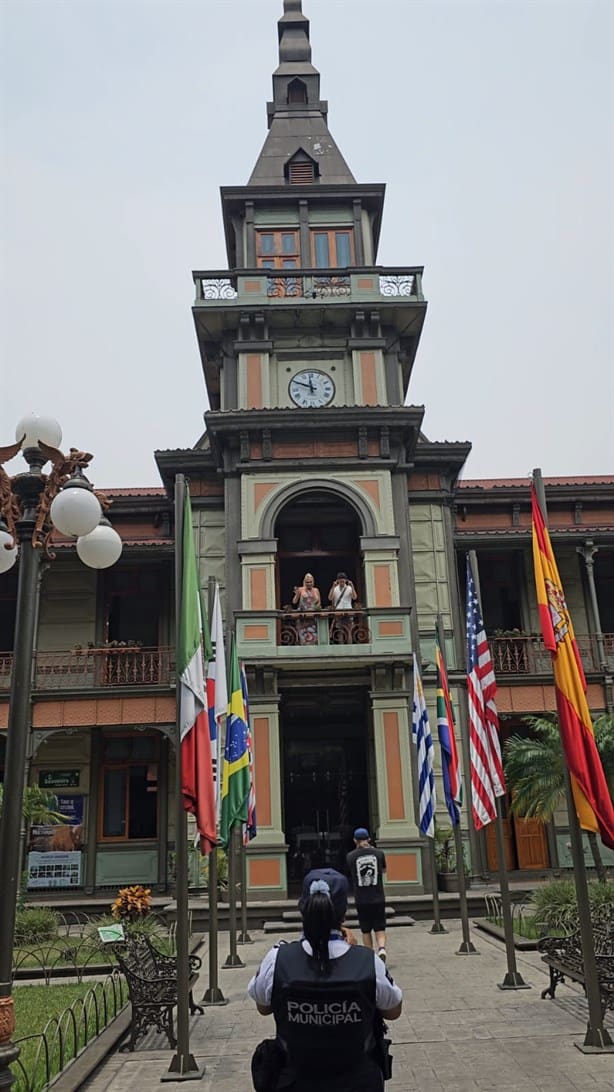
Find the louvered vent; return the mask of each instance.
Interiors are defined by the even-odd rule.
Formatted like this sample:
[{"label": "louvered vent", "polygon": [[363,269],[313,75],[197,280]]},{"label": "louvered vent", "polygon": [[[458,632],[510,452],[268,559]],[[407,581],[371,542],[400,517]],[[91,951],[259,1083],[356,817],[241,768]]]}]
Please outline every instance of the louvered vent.
[{"label": "louvered vent", "polygon": [[288,176],[290,184],[310,184],[314,182],[314,164],[309,161],[296,161],[289,164],[289,169]]}]

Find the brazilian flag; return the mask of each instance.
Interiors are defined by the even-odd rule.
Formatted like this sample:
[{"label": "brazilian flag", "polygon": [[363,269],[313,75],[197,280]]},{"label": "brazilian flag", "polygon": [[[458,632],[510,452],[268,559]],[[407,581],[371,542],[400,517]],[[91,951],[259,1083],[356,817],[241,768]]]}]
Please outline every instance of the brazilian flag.
[{"label": "brazilian flag", "polygon": [[228,846],[232,829],[236,824],[247,823],[248,802],[250,782],[247,712],[245,705],[235,639],[233,634],[230,656],[230,695],[226,728],[226,737],[222,770],[220,841],[223,846]]}]

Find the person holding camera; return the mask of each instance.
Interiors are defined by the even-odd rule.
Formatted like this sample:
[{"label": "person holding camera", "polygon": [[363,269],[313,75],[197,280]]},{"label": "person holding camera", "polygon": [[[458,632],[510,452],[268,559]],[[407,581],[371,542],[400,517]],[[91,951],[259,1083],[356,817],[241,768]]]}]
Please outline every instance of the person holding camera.
[{"label": "person holding camera", "polygon": [[391,1074],[391,1063],[383,1020],[396,1020],[402,1012],[402,993],[372,950],[346,942],[341,930],[347,907],[348,885],[346,878],[334,869],[314,869],[305,876],[299,907],[303,921],[303,938],[298,942],[276,945],[264,958],[247,991],[261,1014],[275,1016],[276,1040],[266,1040],[257,1047],[252,1062],[253,1087],[260,1092],[383,1092],[384,1082]]}]

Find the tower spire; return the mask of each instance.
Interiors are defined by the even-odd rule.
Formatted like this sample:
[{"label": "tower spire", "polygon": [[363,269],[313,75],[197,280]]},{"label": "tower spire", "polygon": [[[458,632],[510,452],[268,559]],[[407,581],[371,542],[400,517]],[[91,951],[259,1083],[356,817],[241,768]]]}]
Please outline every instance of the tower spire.
[{"label": "tower spire", "polygon": [[352,184],[356,181],[332,137],[327,125],[328,103],[320,98],[320,74],[311,62],[310,24],[302,9],[302,0],[283,0],[283,14],[278,21],[279,63],[273,75],[273,100],[267,104],[269,133],[247,185],[282,185],[290,180],[289,164],[296,156],[313,163],[313,180],[334,184]]}]

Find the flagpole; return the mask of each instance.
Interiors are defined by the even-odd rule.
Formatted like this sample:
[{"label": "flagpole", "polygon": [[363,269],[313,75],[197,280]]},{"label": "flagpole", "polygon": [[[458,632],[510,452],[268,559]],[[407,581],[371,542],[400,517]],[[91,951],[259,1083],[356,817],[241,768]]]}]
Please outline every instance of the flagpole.
[{"label": "flagpole", "polygon": [[203,997],[201,1004],[209,1006],[214,1005],[220,1006],[228,1003],[218,985],[218,884],[217,849],[215,848],[208,854],[208,890],[209,912],[209,985]]},{"label": "flagpole", "polygon": [[[175,787],[176,816],[175,821],[175,852],[176,874],[175,879],[176,913],[177,1045],[167,1073],[161,1077],[161,1081],[200,1080],[206,1071],[204,1066],[199,1067],[190,1051],[189,1030],[189,976],[188,893],[188,851],[187,814],[184,807],[182,790],[180,697],[181,683],[178,663],[176,681],[176,738],[175,761],[176,768]],[[186,493],[185,476],[177,473],[175,481],[175,628],[177,633],[181,624],[183,591],[183,522]]]},{"label": "flagpole", "polygon": [[[468,911],[466,881],[464,867],[464,855],[459,812],[459,821],[453,827],[456,861],[456,868],[458,881],[460,910],[463,940],[456,954],[480,954],[471,941]],[[438,614],[436,623],[439,646],[445,664],[445,658],[444,628],[442,616]],[[453,732],[453,725],[449,726]]]},{"label": "flagpole", "polygon": [[432,892],[433,910],[433,915],[434,921],[429,933],[433,935],[446,934],[449,932],[442,923],[441,918],[436,862],[434,840],[433,838],[427,838],[428,845],[428,854],[430,867]]},{"label": "flagpole", "polygon": [[[584,1043],[574,1043],[582,1053],[614,1053],[614,1042],[604,1025],[588,893],[588,886],[581,831],[577,815],[568,766],[563,762],[564,775],[570,831],[571,851],[574,873],[585,981],[585,989],[589,1014]],[[548,524],[545,490],[541,469],[537,468],[533,470],[533,484],[546,529]],[[558,702],[559,688],[555,687]]]},{"label": "flagpole", "polygon": [[241,959],[237,951],[237,901],[236,897],[237,891],[237,836],[239,832],[239,826],[235,823],[231,828],[229,835],[228,848],[229,892],[229,935],[230,951],[223,966],[228,969],[244,967],[245,963]]},{"label": "flagpole", "polygon": [[[498,872],[507,963],[507,970],[502,983],[497,983],[500,990],[529,989],[530,985],[525,983],[517,967],[515,952],[510,892],[505,859],[505,845],[504,838],[502,797],[495,796],[496,814],[495,824],[498,860]],[[482,607],[478,564],[476,550],[470,550],[468,554],[481,616],[484,617]]]},{"label": "flagpole", "polygon": [[248,932],[247,880],[247,847],[243,839],[241,847],[241,930],[238,937],[238,944],[251,944],[253,941]]}]

